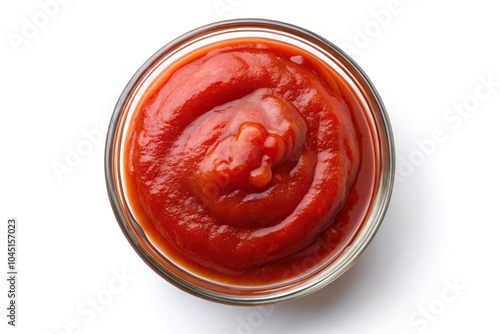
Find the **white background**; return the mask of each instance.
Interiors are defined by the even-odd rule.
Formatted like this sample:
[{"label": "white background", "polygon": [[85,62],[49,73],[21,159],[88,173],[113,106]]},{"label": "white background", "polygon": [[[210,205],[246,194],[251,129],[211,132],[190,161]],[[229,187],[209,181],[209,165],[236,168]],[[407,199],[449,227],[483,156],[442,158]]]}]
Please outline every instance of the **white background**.
[{"label": "white background", "polygon": [[[0,0],[0,264],[0,333],[228,333],[499,333],[500,296],[498,266],[500,221],[498,211],[500,204],[499,150],[500,138],[500,25],[498,4],[487,0],[465,1],[395,0],[332,1],[206,0],[161,1]],[[198,26],[221,19],[255,17],[281,20],[310,29],[344,48],[369,75],[384,100],[392,122],[398,158],[398,178],[387,215],[376,237],[354,266],[345,275],[322,290],[300,300],[264,308],[226,306],[204,301],[174,288],[151,271],[133,251],[117,225],[106,194],[103,163],[104,135],[99,126],[110,118],[114,104],[130,77],[148,57],[171,39]],[[7,326],[6,237],[7,218],[18,218],[18,327]],[[68,156],[78,149],[86,155],[67,164]],[[58,174],[53,167],[63,165],[69,168]]]}]

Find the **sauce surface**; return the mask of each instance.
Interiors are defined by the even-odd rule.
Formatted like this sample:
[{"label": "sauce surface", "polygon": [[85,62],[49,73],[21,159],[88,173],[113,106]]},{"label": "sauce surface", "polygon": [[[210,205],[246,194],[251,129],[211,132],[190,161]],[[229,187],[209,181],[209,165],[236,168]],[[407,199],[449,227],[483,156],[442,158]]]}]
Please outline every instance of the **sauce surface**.
[{"label": "sauce surface", "polygon": [[288,44],[262,39],[240,39],[212,45],[196,51],[169,68],[149,89],[139,104],[130,125],[126,143],[125,164],[126,189],[129,201],[137,220],[155,246],[180,265],[197,274],[218,281],[242,284],[262,284],[294,277],[341,252],[358,231],[371,200],[375,178],[374,155],[369,123],[356,96],[342,78],[313,56]]}]

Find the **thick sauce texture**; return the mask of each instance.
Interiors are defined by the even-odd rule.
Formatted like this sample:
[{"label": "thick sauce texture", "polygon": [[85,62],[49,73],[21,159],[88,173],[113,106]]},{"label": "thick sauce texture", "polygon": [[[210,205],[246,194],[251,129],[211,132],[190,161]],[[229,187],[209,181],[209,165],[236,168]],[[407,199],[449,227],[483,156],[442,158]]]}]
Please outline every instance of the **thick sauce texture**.
[{"label": "thick sauce texture", "polygon": [[170,67],[147,91],[131,121],[126,143],[125,172],[128,198],[139,223],[153,243],[177,263],[199,275],[218,281],[255,284],[277,281],[299,275],[335,252],[339,253],[355,234],[370,199],[373,180],[372,149],[368,137],[369,127],[362,124],[359,104],[344,82],[315,57],[288,44],[260,39],[241,39],[208,46],[195,52]]}]

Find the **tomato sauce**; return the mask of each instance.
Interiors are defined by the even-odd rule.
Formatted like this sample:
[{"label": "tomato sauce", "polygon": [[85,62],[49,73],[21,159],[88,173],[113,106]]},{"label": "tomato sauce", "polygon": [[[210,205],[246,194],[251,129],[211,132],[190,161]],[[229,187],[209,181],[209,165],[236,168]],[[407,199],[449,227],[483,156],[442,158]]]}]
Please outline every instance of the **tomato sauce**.
[{"label": "tomato sauce", "polygon": [[376,174],[375,149],[371,125],[356,93],[337,73],[311,54],[285,43],[261,39],[245,38],[216,43],[191,53],[171,66],[151,85],[138,105],[127,134],[124,167],[127,197],[136,218],[150,240],[172,261],[196,275],[212,280],[244,285],[266,284],[292,278],[335,258],[345,249],[362,224],[373,195]]}]

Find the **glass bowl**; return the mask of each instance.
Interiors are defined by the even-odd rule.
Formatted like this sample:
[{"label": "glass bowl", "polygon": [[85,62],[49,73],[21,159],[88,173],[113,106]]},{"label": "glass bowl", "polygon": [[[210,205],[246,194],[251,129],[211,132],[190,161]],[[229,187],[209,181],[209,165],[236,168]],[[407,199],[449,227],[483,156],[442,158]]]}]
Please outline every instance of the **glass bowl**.
[{"label": "glass bowl", "polygon": [[[139,256],[161,277],[184,291],[215,302],[240,305],[252,305],[272,303],[295,299],[309,294],[325,286],[339,277],[352,265],[373,238],[382,221],[389,203],[394,180],[395,157],[393,137],[388,117],[381,99],[372,83],[360,67],[346,54],[334,44],[312,32],[290,24],[275,21],[256,19],[242,19],[218,22],[198,28],[183,35],[164,46],[142,65],[126,86],[117,103],[110,123],[105,150],[105,172],[107,189],[112,208],[122,231]],[[347,237],[341,247],[318,260],[311,254],[303,258],[296,268],[290,268],[290,272],[297,271],[297,275],[288,275],[281,280],[263,284],[241,284],[217,280],[192,271],[158,248],[141,226],[141,222],[131,207],[124,178],[124,169],[125,138],[138,103],[149,87],[154,85],[159,76],[175,62],[205,46],[236,38],[261,38],[295,46],[311,55],[324,64],[327,69],[346,83],[348,93],[353,95],[357,101],[355,121],[359,128],[363,127],[363,149],[368,152],[364,159],[367,179],[360,172],[356,182],[370,183],[359,199],[357,214],[346,213],[355,221],[355,227]]]}]

